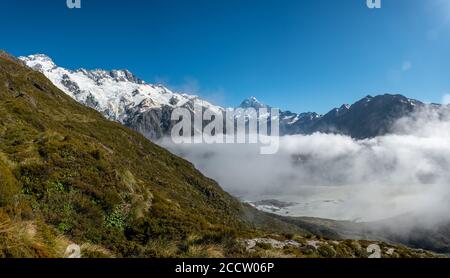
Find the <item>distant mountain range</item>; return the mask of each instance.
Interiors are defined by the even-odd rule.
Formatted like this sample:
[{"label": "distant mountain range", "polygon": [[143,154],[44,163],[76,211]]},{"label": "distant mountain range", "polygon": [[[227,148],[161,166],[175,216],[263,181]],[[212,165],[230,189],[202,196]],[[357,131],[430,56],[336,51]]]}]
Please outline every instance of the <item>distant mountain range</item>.
[{"label": "distant mountain range", "polygon": [[[224,112],[225,108],[214,105],[196,96],[183,93],[177,93],[161,85],[153,85],[145,82],[126,70],[70,70],[57,66],[50,57],[40,54],[19,58],[30,67],[41,72],[60,89],[79,102],[100,112],[108,119],[117,121],[141,133],[148,138],[154,140],[169,134],[174,123],[170,119],[173,108],[184,107],[194,113],[194,101],[201,101],[204,108],[212,109],[217,112]],[[323,115],[314,112],[296,113],[285,111],[280,111],[280,135],[311,134],[317,132],[343,134],[358,139],[369,138],[389,133],[393,122],[426,105],[422,102],[399,95],[386,94],[375,96],[367,96],[351,105],[346,104]],[[260,102],[254,96],[241,102],[240,108],[270,108],[270,106]],[[255,115],[244,115],[248,118]]]}]

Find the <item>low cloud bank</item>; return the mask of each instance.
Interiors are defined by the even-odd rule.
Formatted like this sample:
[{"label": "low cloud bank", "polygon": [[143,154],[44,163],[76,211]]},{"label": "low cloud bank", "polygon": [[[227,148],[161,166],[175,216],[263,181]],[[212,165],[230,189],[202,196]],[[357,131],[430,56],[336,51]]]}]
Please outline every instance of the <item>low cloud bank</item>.
[{"label": "low cloud bank", "polygon": [[218,181],[225,190],[245,200],[256,201],[266,199],[274,199],[298,203],[292,208],[291,215],[321,217],[337,219],[370,221],[385,219],[408,213],[432,215],[432,219],[428,218],[426,223],[449,220],[450,188],[450,113],[446,109],[434,107],[422,110],[407,118],[401,119],[394,124],[392,132],[388,135],[365,140],[355,140],[347,136],[324,134],[285,136],[280,138],[280,151],[273,155],[259,155],[259,145],[191,144],[175,146],[168,137],[159,143],[163,146],[194,163],[204,174]]}]

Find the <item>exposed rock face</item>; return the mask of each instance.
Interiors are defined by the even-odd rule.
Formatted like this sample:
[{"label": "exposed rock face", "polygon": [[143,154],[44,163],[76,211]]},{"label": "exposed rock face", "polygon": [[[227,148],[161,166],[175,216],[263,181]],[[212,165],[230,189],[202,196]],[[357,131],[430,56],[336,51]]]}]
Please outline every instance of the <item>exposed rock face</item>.
[{"label": "exposed rock face", "polygon": [[424,104],[418,101],[410,99],[400,95],[389,95],[387,94],[374,97],[368,96],[350,106],[343,106],[337,109],[334,109],[319,119],[313,124],[312,128],[309,132],[313,132],[336,133],[348,135],[354,138],[361,139],[383,135],[389,132],[392,125],[396,120],[407,115],[412,112],[417,108],[424,106]]},{"label": "exposed rock face", "polygon": [[194,101],[200,101],[203,107],[220,113],[224,109],[192,95],[176,93],[161,85],[147,84],[127,70],[91,70],[81,69],[73,71],[57,66],[49,56],[39,54],[19,58],[33,69],[41,72],[60,89],[79,102],[102,113],[108,119],[120,122],[135,130],[140,132],[150,139],[156,139],[169,134],[172,126],[170,119],[173,109],[183,107],[194,113]]},{"label": "exposed rock face", "polygon": [[171,120],[171,116],[173,108],[169,106],[163,106],[158,109],[150,109],[143,112],[134,109],[130,109],[130,116],[126,119],[124,123],[128,126],[139,132],[148,138],[152,139],[156,139],[160,138],[164,135],[170,134],[173,125]]},{"label": "exposed rock face", "polygon": [[[320,115],[316,113],[312,112],[296,114],[289,111],[280,111],[280,135],[311,134],[316,132],[329,133],[333,133],[347,135],[357,139],[362,139],[369,138],[389,133],[392,125],[395,121],[411,113],[417,109],[423,108],[425,104],[419,101],[407,98],[401,95],[396,95],[386,94],[373,97],[368,96],[351,105],[343,105],[339,108],[333,109],[325,115]],[[250,98],[242,103],[241,107],[244,108],[252,107],[256,109],[262,107],[270,107],[262,104],[253,98]]]}]

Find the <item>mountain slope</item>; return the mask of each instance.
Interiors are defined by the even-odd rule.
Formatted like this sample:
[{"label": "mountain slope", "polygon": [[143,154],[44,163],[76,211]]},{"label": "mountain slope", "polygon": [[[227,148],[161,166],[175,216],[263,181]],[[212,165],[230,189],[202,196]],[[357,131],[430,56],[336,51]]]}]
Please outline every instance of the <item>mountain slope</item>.
[{"label": "mountain slope", "polygon": [[[299,114],[288,111],[280,111],[280,135],[312,134],[317,132],[326,133],[333,133],[347,135],[356,139],[362,139],[371,138],[389,133],[395,121],[410,114],[426,105],[422,102],[399,95],[384,94],[386,95],[368,96],[358,101],[352,105],[343,105],[339,108],[334,108],[325,115],[321,115],[312,112]],[[240,107],[245,108],[251,107],[256,109],[260,107],[267,107],[266,105],[258,102],[254,97],[244,101]]]},{"label": "mountain slope", "polygon": [[397,120],[407,115],[424,106],[424,104],[416,100],[409,99],[401,95],[394,95],[387,94],[374,97],[368,96],[349,106],[344,105],[340,108],[331,111],[319,119],[313,126],[309,132],[322,132],[327,133],[334,132],[347,135],[357,139],[361,139],[370,138],[389,133],[393,123]]},{"label": "mountain slope", "polygon": [[[147,84],[126,70],[116,70],[110,71],[81,69],[73,71],[57,66],[47,55],[32,55],[19,58],[30,67],[41,72],[48,78],[60,89],[79,102],[102,113],[106,118],[117,121],[139,132],[149,139],[155,140],[170,134],[173,123],[170,118],[173,109],[180,107],[187,108],[194,114],[193,104],[196,100],[201,101],[204,109],[208,108],[218,113],[223,113],[226,108],[219,107],[192,95],[176,93],[163,86]],[[288,111],[280,111],[280,135],[311,134],[317,132],[345,134],[357,139],[364,139],[386,134],[390,132],[391,126],[395,121],[424,106],[424,103],[398,95],[385,94],[373,97],[368,96],[351,105],[343,105],[339,108],[335,108],[323,116],[313,112],[303,113],[295,113]],[[243,101],[238,108],[270,108],[270,106],[258,101],[254,96]],[[244,115],[240,115],[249,118],[256,117],[252,113]]]},{"label": "mountain slope", "polygon": [[357,240],[374,240],[386,242],[393,242],[407,246],[411,248],[417,248],[434,251],[443,254],[450,254],[450,223],[447,221],[434,223],[427,228],[417,223],[423,223],[424,220],[433,219],[433,215],[419,215],[406,214],[401,216],[380,221],[372,222],[339,221],[327,219],[322,219],[307,217],[291,217],[277,216],[281,221],[289,223],[299,226],[315,234],[330,238],[343,238]]},{"label": "mountain slope", "polygon": [[170,133],[172,124],[170,118],[172,110],[178,107],[188,108],[193,114],[194,101],[201,101],[203,107],[216,111],[223,111],[223,108],[214,105],[193,95],[176,93],[161,85],[154,85],[146,83],[126,70],[114,70],[110,71],[81,69],[77,70],[69,70],[58,66],[46,55],[39,54],[20,58],[30,67],[42,73],[60,89],[77,101],[100,112],[108,119],[117,121],[139,132],[150,139],[157,139]]},{"label": "mountain slope", "polygon": [[139,246],[147,244],[151,238],[182,238],[192,233],[220,233],[243,229],[245,225],[240,216],[241,204],[221,189],[216,183],[200,174],[190,163],[178,158],[147,140],[142,136],[117,123],[109,121],[93,110],[82,106],[60,91],[40,73],[31,70],[3,53],[0,62],[0,155],[1,185],[0,198],[1,210],[24,220],[42,219],[65,235],[76,240],[105,245],[122,255],[131,255],[138,251]]}]

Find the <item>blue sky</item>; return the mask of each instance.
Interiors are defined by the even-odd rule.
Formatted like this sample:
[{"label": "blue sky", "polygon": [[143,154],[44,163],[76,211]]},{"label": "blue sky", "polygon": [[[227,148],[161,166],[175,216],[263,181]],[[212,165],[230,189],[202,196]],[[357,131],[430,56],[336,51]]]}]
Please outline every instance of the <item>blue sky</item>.
[{"label": "blue sky", "polygon": [[352,103],[368,94],[399,93],[428,102],[441,102],[445,94],[450,94],[450,0],[382,0],[382,9],[372,11],[366,7],[366,0],[117,0],[82,0],[82,9],[68,10],[64,0],[2,0],[0,12],[0,48],[18,56],[39,53],[49,54],[59,65],[69,68],[127,68],[146,81],[163,83],[174,89],[195,93],[221,105],[236,106],[246,97],[254,96],[273,106],[297,112],[310,111],[325,112],[344,103]]}]

